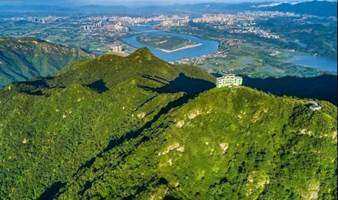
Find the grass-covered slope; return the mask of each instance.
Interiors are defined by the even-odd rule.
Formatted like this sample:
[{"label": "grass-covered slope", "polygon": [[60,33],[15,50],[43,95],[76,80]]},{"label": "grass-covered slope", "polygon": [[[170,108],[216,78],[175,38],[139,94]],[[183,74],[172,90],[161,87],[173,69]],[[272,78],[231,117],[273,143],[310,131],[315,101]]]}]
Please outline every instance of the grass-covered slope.
[{"label": "grass-covered slope", "polygon": [[212,78],[204,72],[194,68],[172,66],[151,55],[147,50],[140,50],[126,58],[109,55],[75,64],[68,70],[51,79],[11,85],[0,91],[0,145],[1,149],[0,196],[8,199],[201,199],[334,199],[336,184],[336,107],[328,102],[320,102],[323,108],[319,111],[311,111],[306,100],[299,100],[286,97],[277,97],[244,87],[205,90],[213,87]]},{"label": "grass-covered slope", "polygon": [[89,56],[88,54],[80,50],[75,49],[53,44],[43,41],[31,38],[0,38],[0,87],[8,84],[14,82],[31,80],[33,78],[53,75],[63,67],[71,62],[83,59]]}]

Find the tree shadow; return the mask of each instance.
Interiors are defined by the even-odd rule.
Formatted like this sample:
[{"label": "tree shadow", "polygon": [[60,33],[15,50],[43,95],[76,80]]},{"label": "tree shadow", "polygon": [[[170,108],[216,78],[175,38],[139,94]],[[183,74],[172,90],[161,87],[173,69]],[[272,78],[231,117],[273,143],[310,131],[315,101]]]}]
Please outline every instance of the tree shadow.
[{"label": "tree shadow", "polygon": [[66,183],[59,181],[58,181],[54,183],[43,192],[38,199],[39,200],[51,200],[57,198],[60,194],[60,190],[66,186]]}]

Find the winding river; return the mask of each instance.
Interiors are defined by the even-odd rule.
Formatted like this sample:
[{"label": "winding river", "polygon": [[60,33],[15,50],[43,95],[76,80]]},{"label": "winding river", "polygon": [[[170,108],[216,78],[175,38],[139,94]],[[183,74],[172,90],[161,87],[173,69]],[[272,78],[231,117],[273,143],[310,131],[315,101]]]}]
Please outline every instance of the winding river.
[{"label": "winding river", "polygon": [[[133,31],[136,32],[134,35],[126,37],[122,39],[125,43],[135,48],[139,48],[146,47],[150,49],[155,55],[164,60],[169,61],[174,61],[179,60],[185,58],[190,58],[197,57],[213,53],[217,51],[219,43],[216,41],[211,40],[207,40],[197,37],[189,35],[169,32],[164,32],[166,31],[152,29],[151,26],[146,25],[144,26],[137,26],[133,28]],[[181,48],[180,50],[167,52],[141,43],[137,39],[138,34],[145,34],[149,35],[164,35],[175,36],[192,41],[199,45],[192,46],[191,48]]]},{"label": "winding river", "polygon": [[[160,58],[169,62],[172,61],[176,61],[185,58],[189,58],[198,57],[216,52],[220,43],[216,41],[203,39],[195,36],[184,34],[169,32],[164,31],[155,29],[150,25],[138,25],[140,26],[135,26],[131,29],[134,31],[133,35],[122,38],[122,41],[131,46],[135,48],[139,48],[146,47],[150,49],[154,54]],[[190,47],[186,47],[173,51],[167,51],[161,50],[141,43],[136,39],[140,34],[144,34],[156,36],[159,35],[166,35],[179,37],[188,40],[194,41],[197,45]],[[319,69],[319,70],[333,73],[337,74],[337,61],[335,60],[322,57],[318,56],[314,56],[305,54],[295,54],[285,61],[297,65]]]}]

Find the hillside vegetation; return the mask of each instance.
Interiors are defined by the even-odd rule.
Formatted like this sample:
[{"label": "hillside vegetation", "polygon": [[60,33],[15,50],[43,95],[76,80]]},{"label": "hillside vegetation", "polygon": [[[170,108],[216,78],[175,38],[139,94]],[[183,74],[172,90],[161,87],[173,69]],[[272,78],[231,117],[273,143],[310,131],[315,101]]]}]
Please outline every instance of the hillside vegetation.
[{"label": "hillside vegetation", "polygon": [[292,4],[293,3],[282,3],[278,5],[272,6],[263,7],[263,10],[268,10],[284,12],[290,12],[299,14],[303,14],[319,16],[324,17],[336,17],[337,15],[337,2],[333,1],[307,1],[303,2],[300,2]]},{"label": "hillside vegetation", "polygon": [[0,88],[10,83],[15,82],[32,80],[33,78],[50,76],[53,75],[66,65],[72,62],[87,58],[90,55],[80,50],[66,47],[31,38],[0,38]]},{"label": "hillside vegetation", "polygon": [[146,49],[141,49],[125,58],[109,55],[73,64],[69,69],[63,71],[55,77],[36,81],[10,85],[0,91],[0,159],[0,196],[6,199],[334,199],[336,195],[337,114],[336,107],[332,104],[324,101],[320,102],[322,109],[318,111],[310,110],[309,101],[287,97],[277,97],[245,87],[227,88],[214,88],[213,78],[201,70],[187,66],[173,66],[155,57]]}]

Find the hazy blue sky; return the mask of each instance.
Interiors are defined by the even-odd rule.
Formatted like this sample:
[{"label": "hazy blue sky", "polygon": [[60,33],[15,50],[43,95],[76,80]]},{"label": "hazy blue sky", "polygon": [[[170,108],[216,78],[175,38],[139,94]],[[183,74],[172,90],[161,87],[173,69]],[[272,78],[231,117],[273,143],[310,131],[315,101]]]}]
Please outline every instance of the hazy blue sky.
[{"label": "hazy blue sky", "polygon": [[[2,4],[11,4],[15,3],[16,4],[54,4],[59,5],[67,3],[70,4],[116,4],[114,5],[121,4],[135,4],[133,3],[140,4],[164,4],[191,3],[212,2],[222,2],[226,3],[247,2],[258,2],[267,1],[269,0],[0,0],[1,5]],[[269,1],[274,1],[275,0],[271,0]]]}]

